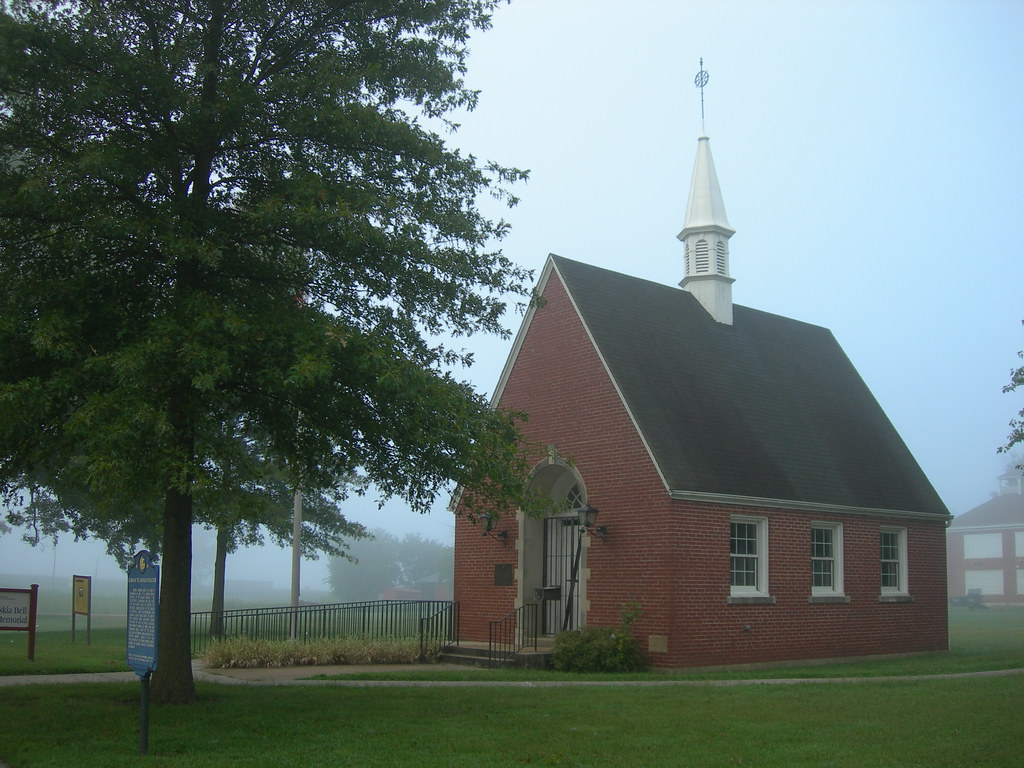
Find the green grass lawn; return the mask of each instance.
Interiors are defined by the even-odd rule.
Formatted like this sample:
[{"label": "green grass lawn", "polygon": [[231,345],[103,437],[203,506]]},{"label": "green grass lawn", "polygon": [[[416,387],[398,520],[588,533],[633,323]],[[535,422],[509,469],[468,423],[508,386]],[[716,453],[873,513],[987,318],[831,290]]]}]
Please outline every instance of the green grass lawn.
[{"label": "green grass lawn", "polygon": [[0,632],[0,675],[49,674],[64,674],[86,672],[121,671],[128,670],[126,662],[126,634],[122,623],[121,627],[98,629],[94,627],[91,633],[91,643],[87,645],[87,636],[84,626],[76,628],[76,641],[72,643],[69,623],[67,630],[43,632],[37,634],[34,662],[27,660],[28,637],[26,632]]},{"label": "green grass lawn", "polygon": [[[870,767],[1018,766],[1024,746],[1019,709],[1024,697],[1024,675],[939,681],[732,687],[519,688],[248,688],[200,684],[198,705],[155,708],[151,714],[148,765],[172,767],[272,766],[276,768],[328,766],[465,766],[469,768],[530,765],[587,766],[831,766]],[[137,763],[138,684],[66,685],[6,688],[0,698],[0,756],[16,768],[125,766]]]},{"label": "green grass lawn", "polygon": [[[1019,766],[1024,747],[1021,706],[1024,701],[1024,674],[991,678],[711,687],[420,688],[244,687],[199,683],[199,704],[153,708],[151,719],[148,765],[178,768],[208,766],[522,766],[845,766],[868,767]],[[0,692],[0,758],[16,768],[125,766],[138,761],[139,683],[14,686]],[[951,611],[951,652],[911,658],[741,673],[714,673],[702,677],[821,676],[949,672],[1024,667],[1024,611],[966,611]],[[107,669],[124,661],[124,630],[94,630],[92,647],[41,634],[36,663]],[[0,674],[18,674],[26,664],[15,659],[23,633],[5,633],[20,638],[15,643],[0,634]],[[530,673],[534,679],[557,679],[549,673]],[[594,678],[559,674],[574,680]]]}]

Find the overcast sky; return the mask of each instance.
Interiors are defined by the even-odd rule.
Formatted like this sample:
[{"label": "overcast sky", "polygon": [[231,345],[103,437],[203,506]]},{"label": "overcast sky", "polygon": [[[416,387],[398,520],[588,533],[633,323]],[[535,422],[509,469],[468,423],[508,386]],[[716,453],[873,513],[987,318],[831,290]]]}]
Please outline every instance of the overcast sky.
[{"label": "overcast sky", "polygon": [[[730,261],[735,302],[830,328],[954,515],[986,501],[1008,459],[995,451],[1006,440],[1009,419],[1024,406],[1024,393],[1002,394],[1024,340],[1024,3],[1017,0],[831,0],[761,2],[754,0],[516,0],[495,14],[493,29],[473,38],[467,83],[482,91],[480,104],[449,141],[482,159],[531,170],[531,180],[516,189],[523,202],[503,215],[514,225],[502,248],[511,259],[538,272],[549,252],[673,286],[683,277],[681,230],[697,137],[701,134],[700,95],[693,83],[702,56],[710,78],[705,91],[705,122],[731,226]],[[94,565],[113,573],[90,549],[68,543],[35,554],[0,536],[0,573],[41,567],[90,574]],[[443,504],[423,519],[393,503],[382,516],[368,500],[351,504],[348,515],[363,522],[449,541],[454,526]],[[478,361],[465,376],[487,393],[495,386],[512,341],[474,337],[465,342]],[[241,577],[250,563],[286,585],[290,555],[279,551],[237,557],[228,565]],[[315,565],[304,571],[304,584],[317,585],[326,571]]]}]

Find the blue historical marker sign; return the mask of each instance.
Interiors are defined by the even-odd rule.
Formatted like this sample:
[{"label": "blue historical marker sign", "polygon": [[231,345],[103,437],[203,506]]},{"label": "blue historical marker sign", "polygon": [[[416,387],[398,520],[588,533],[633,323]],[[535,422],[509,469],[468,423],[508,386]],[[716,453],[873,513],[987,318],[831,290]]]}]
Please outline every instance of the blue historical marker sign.
[{"label": "blue historical marker sign", "polygon": [[159,602],[159,567],[148,551],[142,550],[136,554],[128,571],[127,614],[127,663],[138,676],[144,678],[157,669],[158,608]]}]

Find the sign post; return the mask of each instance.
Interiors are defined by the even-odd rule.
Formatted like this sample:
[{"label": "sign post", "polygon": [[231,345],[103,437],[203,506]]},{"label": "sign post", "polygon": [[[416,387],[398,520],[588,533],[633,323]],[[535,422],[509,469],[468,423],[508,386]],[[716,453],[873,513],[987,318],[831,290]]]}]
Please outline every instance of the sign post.
[{"label": "sign post", "polygon": [[76,641],[76,615],[85,615],[87,619],[87,645],[91,645],[91,576],[73,575],[72,611],[72,642]]},{"label": "sign post", "polygon": [[128,572],[127,613],[127,664],[139,676],[141,685],[139,748],[140,755],[148,754],[149,690],[150,676],[157,668],[158,612],[159,598],[159,568],[154,557],[147,550],[141,550],[134,557]]},{"label": "sign post", "polygon": [[34,656],[36,636],[36,621],[38,598],[38,584],[32,584],[29,589],[22,589],[0,588],[0,630],[19,631],[25,631],[29,632],[28,645],[28,661],[34,661]]}]

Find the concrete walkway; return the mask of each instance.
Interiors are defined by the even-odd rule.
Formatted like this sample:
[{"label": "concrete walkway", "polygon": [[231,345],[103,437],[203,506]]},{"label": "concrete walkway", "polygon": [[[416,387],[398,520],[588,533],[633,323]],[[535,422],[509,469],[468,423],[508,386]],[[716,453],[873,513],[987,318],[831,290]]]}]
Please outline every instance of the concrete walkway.
[{"label": "concrete walkway", "polygon": [[[488,679],[455,681],[435,680],[412,681],[400,680],[317,680],[304,679],[321,675],[342,675],[366,672],[401,674],[410,671],[472,671],[471,667],[447,664],[310,666],[277,668],[227,669],[204,668],[198,661],[193,666],[194,680],[235,685],[262,686],[419,687],[515,687],[519,688],[636,686],[641,687],[683,686],[700,687],[730,687],[746,685],[781,685],[882,682],[990,677],[1024,674],[1024,668],[979,672],[910,676],[803,678],[758,678],[730,680],[683,680],[673,679],[633,681],[628,680],[604,681],[497,681]],[[83,683],[130,682],[139,680],[133,672],[104,672],[77,674],[0,676],[0,686]]]},{"label": "concrete walkway", "polygon": [[[320,675],[354,674],[364,672],[403,672],[411,670],[439,671],[444,670],[467,670],[463,666],[444,664],[355,665],[321,666],[304,666],[277,668],[227,669],[207,668],[197,661],[193,661],[193,676],[195,680],[228,684],[272,685],[322,683],[331,681],[304,681],[300,679]],[[0,676],[0,686],[118,682],[131,682],[140,679],[133,671],[47,675],[22,675]]]}]

